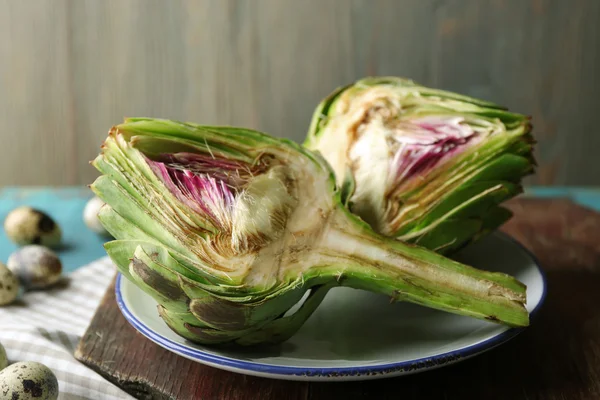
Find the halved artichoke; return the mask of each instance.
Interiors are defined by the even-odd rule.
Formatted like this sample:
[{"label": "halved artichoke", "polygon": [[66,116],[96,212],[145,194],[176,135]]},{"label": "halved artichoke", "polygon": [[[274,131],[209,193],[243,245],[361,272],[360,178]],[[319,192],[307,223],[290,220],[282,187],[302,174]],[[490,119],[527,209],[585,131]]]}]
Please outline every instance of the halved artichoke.
[{"label": "halved artichoke", "polygon": [[521,179],[534,171],[533,142],[529,117],[508,111],[494,104],[454,93],[425,87],[406,79],[394,77],[375,77],[363,79],[335,91],[322,101],[315,111],[305,144],[307,148],[320,152],[331,165],[344,192],[344,200],[352,210],[381,234],[417,244],[444,254],[452,253],[497,228],[511,217],[510,211],[500,206],[502,202],[522,192]]}]

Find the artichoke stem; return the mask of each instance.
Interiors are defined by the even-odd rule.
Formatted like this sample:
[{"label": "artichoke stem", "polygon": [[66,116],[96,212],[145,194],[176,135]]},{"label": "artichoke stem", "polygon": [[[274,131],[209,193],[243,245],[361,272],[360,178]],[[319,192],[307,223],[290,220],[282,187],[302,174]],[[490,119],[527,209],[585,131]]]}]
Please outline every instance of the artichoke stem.
[{"label": "artichoke stem", "polygon": [[361,221],[342,208],[338,208],[334,213],[328,232],[324,235],[320,250],[321,256],[328,260],[328,273],[334,276],[340,285],[379,293],[389,296],[394,300],[406,301],[450,312],[517,327],[529,325],[528,313],[524,305],[526,298],[526,287],[517,280],[505,274],[479,270],[446,258],[426,249],[381,236],[373,232]]}]

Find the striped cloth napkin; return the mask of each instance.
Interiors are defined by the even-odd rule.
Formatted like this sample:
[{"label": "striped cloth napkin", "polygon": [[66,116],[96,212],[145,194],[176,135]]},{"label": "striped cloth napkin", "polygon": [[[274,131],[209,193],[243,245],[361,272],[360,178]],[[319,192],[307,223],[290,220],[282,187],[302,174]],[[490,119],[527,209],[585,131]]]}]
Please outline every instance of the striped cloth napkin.
[{"label": "striped cloth napkin", "polygon": [[12,305],[0,308],[0,341],[6,349],[10,363],[21,361],[37,361],[49,367],[55,374],[59,383],[60,399],[68,400],[83,399],[106,400],[133,398],[76,360],[73,354],[115,272],[114,266],[107,256],[79,269],[69,275],[66,283],[46,291],[28,292]]}]

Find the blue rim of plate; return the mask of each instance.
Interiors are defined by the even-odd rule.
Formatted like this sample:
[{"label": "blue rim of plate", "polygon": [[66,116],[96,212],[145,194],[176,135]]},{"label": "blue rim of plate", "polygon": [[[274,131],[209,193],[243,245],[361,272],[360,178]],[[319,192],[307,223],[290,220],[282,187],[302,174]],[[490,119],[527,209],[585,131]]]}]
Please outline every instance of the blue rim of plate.
[{"label": "blue rim of plate", "polygon": [[[198,349],[194,349],[171,340],[155,332],[134,316],[125,303],[120,289],[123,275],[118,272],[116,281],[115,290],[117,304],[127,321],[137,330],[152,341],[169,350],[192,359],[236,369],[266,374],[285,376],[326,377],[360,376],[367,375],[385,375],[396,372],[415,372],[419,370],[437,367],[457,362],[498,346],[512,339],[527,328],[511,328],[489,339],[461,349],[423,358],[402,362],[353,367],[341,367],[323,368],[283,366],[246,361],[218,355],[210,354]],[[514,244],[530,257],[541,276],[543,285],[541,297],[537,305],[530,313],[530,321],[532,321],[544,302],[547,292],[547,278],[536,256],[515,239],[503,232],[499,232],[502,237]]]}]

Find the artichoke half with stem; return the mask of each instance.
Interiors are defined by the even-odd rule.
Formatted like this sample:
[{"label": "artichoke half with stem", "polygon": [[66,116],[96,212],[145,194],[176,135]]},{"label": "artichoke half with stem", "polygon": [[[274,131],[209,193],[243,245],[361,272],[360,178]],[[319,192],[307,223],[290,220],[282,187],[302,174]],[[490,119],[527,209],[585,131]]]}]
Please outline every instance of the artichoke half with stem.
[{"label": "artichoke half with stem", "polygon": [[106,251],[124,276],[154,298],[158,304],[158,312],[168,326],[181,336],[197,343],[212,344],[233,342],[244,345],[281,342],[292,336],[308,318],[332,287],[345,286],[384,294],[395,300],[403,300],[446,311],[515,326],[528,325],[525,286],[511,276],[478,270],[451,260],[429,250],[380,236],[343,206],[331,169],[322,157],[292,142],[247,129],[205,126],[158,119],[132,118],[112,128],[93,164],[102,174],[92,185],[93,191],[106,203],[99,213],[99,219],[116,240],[105,244]]},{"label": "artichoke half with stem", "polygon": [[532,152],[534,142],[528,117],[508,111],[494,104],[451,92],[424,87],[410,80],[396,77],[370,77],[338,89],[322,101],[314,113],[305,146],[322,154],[332,167],[343,190],[343,199],[350,209],[381,234],[428,248],[443,254],[450,254],[499,227],[513,215],[500,204],[522,192],[521,179],[533,172],[535,163]]}]

